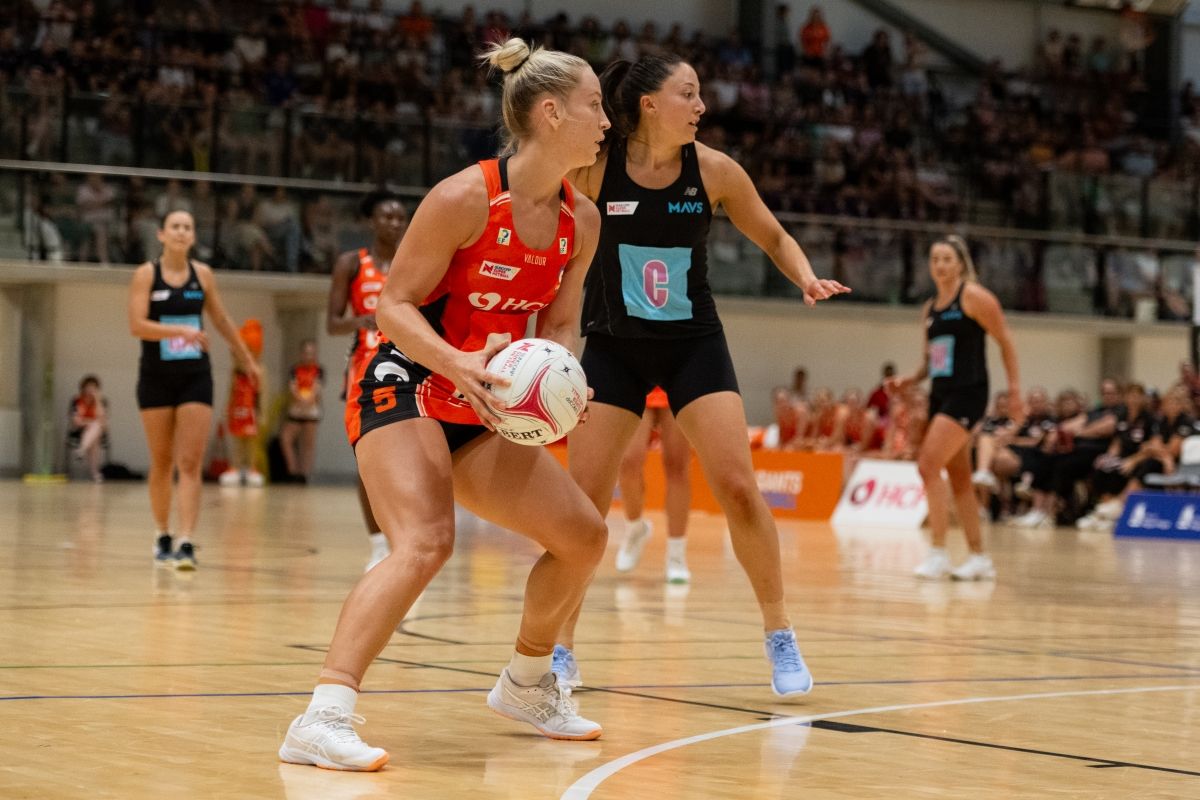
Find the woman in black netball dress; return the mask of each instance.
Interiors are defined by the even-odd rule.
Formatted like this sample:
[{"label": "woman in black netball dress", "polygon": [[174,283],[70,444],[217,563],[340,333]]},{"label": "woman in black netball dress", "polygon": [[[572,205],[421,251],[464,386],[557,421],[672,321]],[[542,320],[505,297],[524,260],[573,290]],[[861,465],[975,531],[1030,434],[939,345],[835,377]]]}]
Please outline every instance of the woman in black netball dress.
[{"label": "woman in black netball dress", "polygon": [[[243,370],[261,384],[261,373],[220,300],[212,269],[187,257],[196,237],[192,214],[179,210],[166,215],[157,235],[164,248],[161,257],[136,268],[128,296],[128,317],[131,334],[142,341],[137,390],[137,399],[150,450],[149,490],[155,526],[155,558],[160,564],[182,570],[195,570],[196,562],[192,541],[199,510],[202,461],[211,427],[213,387],[207,337],[203,324],[204,314],[227,342]],[[169,531],[172,479],[175,470],[179,475],[176,538]]]}]

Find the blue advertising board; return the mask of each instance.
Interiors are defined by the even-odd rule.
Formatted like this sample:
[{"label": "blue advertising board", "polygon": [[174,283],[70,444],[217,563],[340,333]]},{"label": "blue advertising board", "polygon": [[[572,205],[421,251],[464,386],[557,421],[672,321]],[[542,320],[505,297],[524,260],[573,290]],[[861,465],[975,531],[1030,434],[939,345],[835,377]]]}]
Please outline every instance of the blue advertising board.
[{"label": "blue advertising board", "polygon": [[1133,492],[1127,499],[1123,512],[1114,532],[1117,537],[1145,537],[1200,540],[1200,495],[1190,494],[1171,494],[1151,492]]}]

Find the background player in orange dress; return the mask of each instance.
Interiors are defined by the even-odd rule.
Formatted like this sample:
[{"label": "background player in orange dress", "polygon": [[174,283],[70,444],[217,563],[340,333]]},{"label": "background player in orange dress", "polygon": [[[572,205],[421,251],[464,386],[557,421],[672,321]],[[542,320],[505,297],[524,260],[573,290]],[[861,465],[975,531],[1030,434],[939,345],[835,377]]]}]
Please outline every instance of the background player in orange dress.
[{"label": "background player in orange dress", "polygon": [[[339,257],[334,267],[327,309],[326,330],[329,335],[353,335],[348,356],[346,382],[361,371],[364,359],[378,344],[375,310],[394,255],[408,225],[408,214],[399,196],[387,190],[379,190],[367,194],[360,203],[359,212],[367,220],[373,237],[370,247],[346,252]],[[388,555],[391,547],[374,516],[362,480],[357,478],[360,506],[371,545],[371,552],[367,565],[368,570]],[[347,390],[343,388],[342,400],[346,398]]]},{"label": "background player in orange dress", "polygon": [[[226,426],[232,445],[231,467],[219,476],[219,483],[223,486],[236,486],[240,484],[252,487],[261,487],[264,482],[263,475],[256,468],[256,461],[259,433],[259,419],[261,399],[260,387],[256,377],[240,367],[234,367],[227,410]],[[262,328],[258,320],[248,319],[240,329],[240,338],[257,363],[262,351]]]},{"label": "background player in orange dress", "polygon": [[645,481],[643,472],[646,458],[656,431],[662,450],[662,463],[665,479],[665,508],[668,528],[666,578],[669,583],[686,583],[690,581],[690,572],[686,563],[686,537],[690,498],[690,475],[691,448],[675,421],[669,407],[666,393],[657,386],[646,398],[646,408],[641,422],[626,451],[620,468],[619,483],[626,522],[626,536],[616,556],[616,567],[619,572],[628,572],[635,568],[652,530],[652,524],[643,518]]},{"label": "background player in orange dress", "polygon": [[312,339],[302,342],[300,361],[292,366],[289,384],[289,401],[284,422],[280,431],[280,442],[289,475],[293,479],[306,483],[311,476],[315,454],[317,428],[321,418],[321,395],[324,384],[324,369],[317,361],[317,345]]}]

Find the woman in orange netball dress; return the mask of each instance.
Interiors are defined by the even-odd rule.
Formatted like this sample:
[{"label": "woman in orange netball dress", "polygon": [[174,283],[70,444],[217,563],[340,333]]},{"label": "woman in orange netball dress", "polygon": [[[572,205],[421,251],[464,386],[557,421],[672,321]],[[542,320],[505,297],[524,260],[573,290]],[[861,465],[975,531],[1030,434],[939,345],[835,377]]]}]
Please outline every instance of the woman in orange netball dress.
[{"label": "woman in orange netball dress", "polygon": [[[375,316],[379,296],[397,248],[408,225],[408,214],[399,196],[389,190],[377,190],[366,195],[359,204],[360,214],[367,219],[372,233],[372,244],[368,247],[342,253],[334,267],[327,310],[326,329],[329,336],[353,335],[347,360],[346,385],[352,376],[360,373],[365,362],[378,344]],[[371,545],[371,553],[367,565],[368,570],[389,554],[390,548],[386,537],[372,512],[364,486],[359,478],[358,485],[359,502]],[[344,388],[342,397],[344,401],[348,390]]]},{"label": "woman in orange netball dress", "polygon": [[408,609],[453,552],[455,502],[500,526],[529,537],[544,549],[526,583],[524,612],[510,661],[487,698],[488,707],[502,716],[527,723],[549,738],[587,740],[601,736],[601,726],[580,716],[568,690],[551,670],[555,634],[579,602],[605,548],[608,533],[602,515],[546,449],[519,445],[493,433],[501,403],[485,386],[506,381],[486,371],[488,359],[525,331],[531,315],[537,311],[538,335],[572,347],[577,341],[583,277],[595,251],[600,217],[593,203],[575,194],[566,173],[595,160],[607,124],[598,79],[584,60],[560,52],[530,49],[518,38],[491,47],[489,62],[505,73],[502,103],[505,125],[515,144],[513,156],[481,162],[439,182],[422,202],[398,251],[377,309],[380,344],[349,389],[349,434],[374,513],[392,543],[393,552],[361,577],[345,603],[309,708],[292,722],[279,753],[281,760],[336,769],[376,770],[389,759],[385,750],[364,744],[353,727],[360,681]]}]

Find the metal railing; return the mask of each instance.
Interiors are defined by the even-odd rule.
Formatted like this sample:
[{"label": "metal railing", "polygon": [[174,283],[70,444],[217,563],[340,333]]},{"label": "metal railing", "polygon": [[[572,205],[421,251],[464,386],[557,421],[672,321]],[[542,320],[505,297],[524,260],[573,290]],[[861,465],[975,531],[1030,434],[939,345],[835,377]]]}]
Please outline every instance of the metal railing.
[{"label": "metal railing", "polygon": [[[156,229],[162,213],[175,207],[191,210],[197,221],[197,257],[221,268],[327,273],[338,253],[368,244],[369,233],[357,214],[358,201],[374,184],[146,169],[0,160],[0,220],[6,207],[13,211],[7,235],[18,239],[20,254],[32,259],[98,260],[95,227],[106,226],[110,262],[136,263],[157,254]],[[1117,234],[1095,235],[1068,230],[1040,231],[1008,227],[879,220],[812,214],[779,213],[778,218],[800,242],[817,272],[852,286],[858,301],[892,304],[920,303],[932,291],[925,259],[932,240],[953,230],[969,239],[981,279],[1009,309],[1171,320],[1189,319],[1196,241],[1173,237],[1150,238]],[[716,217],[709,242],[710,281],[717,294],[752,297],[795,297],[800,294],[724,216]],[[87,175],[99,175],[112,192],[109,216],[88,218],[76,202]],[[410,185],[390,187],[416,206],[426,189]]]}]

